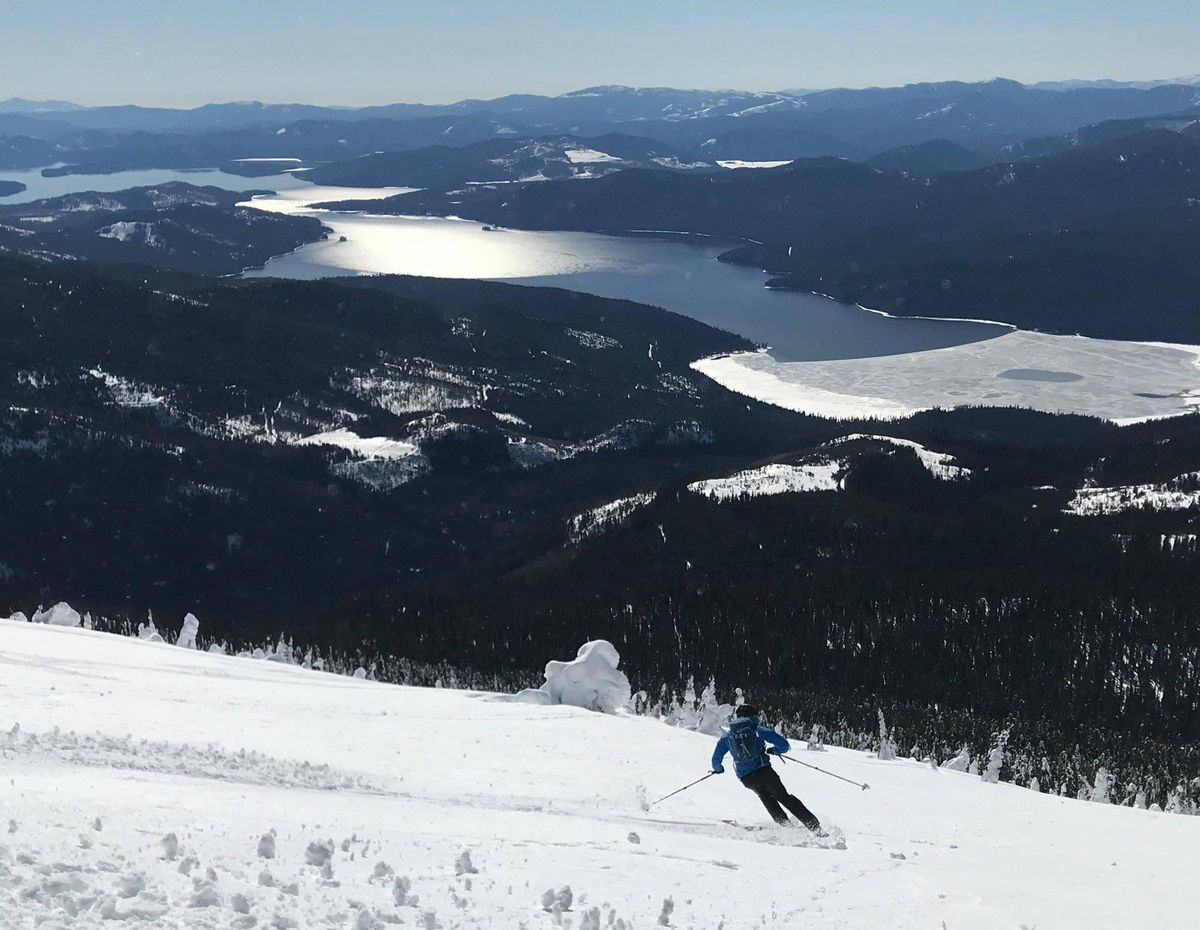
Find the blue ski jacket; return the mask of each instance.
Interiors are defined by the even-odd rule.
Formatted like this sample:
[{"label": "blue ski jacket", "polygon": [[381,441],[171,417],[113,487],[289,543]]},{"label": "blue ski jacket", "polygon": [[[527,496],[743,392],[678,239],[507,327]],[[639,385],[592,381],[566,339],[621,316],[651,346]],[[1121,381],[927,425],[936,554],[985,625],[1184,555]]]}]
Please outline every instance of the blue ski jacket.
[{"label": "blue ski jacket", "polygon": [[[728,734],[724,735],[718,740],[712,757],[711,770],[718,774],[724,772],[723,760],[726,754],[732,752],[737,776],[740,780],[752,772],[764,767],[770,767],[770,761],[766,749],[766,743],[770,743],[778,753],[786,753],[790,751],[790,744],[788,740],[769,727],[758,724],[755,730],[763,745],[762,751],[753,755],[742,757],[732,748]],[[757,719],[739,717],[731,720],[731,728],[740,723],[744,726],[752,721],[757,724]]]}]

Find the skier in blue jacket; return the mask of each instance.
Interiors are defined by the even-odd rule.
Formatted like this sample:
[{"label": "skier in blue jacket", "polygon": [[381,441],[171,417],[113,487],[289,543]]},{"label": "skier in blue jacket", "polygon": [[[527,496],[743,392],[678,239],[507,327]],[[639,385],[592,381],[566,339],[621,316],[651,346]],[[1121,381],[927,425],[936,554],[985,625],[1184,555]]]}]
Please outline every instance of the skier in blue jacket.
[{"label": "skier in blue jacket", "polygon": [[727,753],[732,756],[736,774],[744,786],[755,792],[774,821],[780,824],[790,823],[785,808],[811,831],[820,832],[821,824],[802,802],[788,792],[771,765],[769,754],[786,754],[791,749],[788,740],[771,728],[759,723],[759,710],[751,705],[741,705],[736,709],[727,734],[719,739],[713,754],[711,768],[713,773],[720,774],[724,772],[723,760]]}]

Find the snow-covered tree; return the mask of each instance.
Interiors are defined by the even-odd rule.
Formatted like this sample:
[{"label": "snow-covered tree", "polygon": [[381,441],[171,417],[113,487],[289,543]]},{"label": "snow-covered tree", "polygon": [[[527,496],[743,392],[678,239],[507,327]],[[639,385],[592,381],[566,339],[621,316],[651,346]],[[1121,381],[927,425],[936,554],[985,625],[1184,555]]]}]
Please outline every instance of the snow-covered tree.
[{"label": "snow-covered tree", "polygon": [[878,713],[879,735],[880,743],[877,755],[880,760],[894,760],[897,755],[897,747],[895,742],[888,730],[882,709],[878,709]]},{"label": "snow-covered tree", "polygon": [[185,616],[179,636],[176,641],[176,645],[184,648],[193,649],[197,648],[197,638],[199,631],[199,621],[193,613],[189,612]]},{"label": "snow-covered tree", "polygon": [[996,783],[1000,780],[1000,773],[1004,763],[1004,752],[1010,731],[1006,729],[997,735],[995,744],[989,754],[988,764],[982,775],[983,782]]}]

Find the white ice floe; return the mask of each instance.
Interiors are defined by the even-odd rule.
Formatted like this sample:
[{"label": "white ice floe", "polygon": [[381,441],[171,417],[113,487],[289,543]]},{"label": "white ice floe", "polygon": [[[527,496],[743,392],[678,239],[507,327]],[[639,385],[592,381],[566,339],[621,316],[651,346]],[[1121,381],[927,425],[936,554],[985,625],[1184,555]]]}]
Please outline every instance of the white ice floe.
[{"label": "white ice floe", "polygon": [[[633,715],[485,700],[457,690],[402,687],[75,629],[0,620],[0,825],[0,925],[4,930],[146,928],[430,927],[457,930],[533,927],[566,927],[654,927],[670,898],[669,924],[680,928],[914,930],[943,926],[976,930],[1135,928],[1188,928],[1195,925],[1194,852],[1200,845],[1200,818],[1077,801],[907,759],[887,760],[830,745],[819,766],[873,787],[868,793],[799,766],[778,766],[783,780],[845,843],[813,839],[798,828],[745,829],[722,822],[767,823],[758,801],[731,773],[709,779],[646,812],[645,805],[704,774],[714,738]],[[330,878],[305,860],[310,843],[329,848]],[[274,858],[258,856],[265,834]],[[555,888],[547,915],[543,894]]]},{"label": "white ice floe", "polygon": [[944,481],[954,481],[968,477],[971,473],[969,469],[956,464],[956,460],[952,455],[931,450],[921,444],[911,440],[888,436],[867,434],[851,434],[829,442],[830,446],[860,441],[873,441],[887,443],[913,452],[921,463],[934,477]]},{"label": "white ice floe", "polygon": [[821,464],[792,465],[775,463],[739,472],[727,477],[710,479],[694,482],[688,485],[688,490],[719,501],[791,493],[822,491],[838,491],[843,487],[842,464],[835,461]]},{"label": "white ice floe", "polygon": [[1065,512],[1085,516],[1105,515],[1140,509],[1156,511],[1173,511],[1186,510],[1200,505],[1200,472],[1190,472],[1175,477],[1165,482],[1109,487],[1083,487],[1076,490],[1073,499],[1065,508]]},{"label": "white ice floe", "polygon": [[606,531],[622,524],[635,512],[654,500],[656,494],[652,492],[638,494],[615,500],[595,508],[590,509],[574,516],[567,522],[570,542],[577,543]]},{"label": "white ice floe", "polygon": [[781,362],[766,352],[746,352],[699,360],[692,367],[735,392],[797,412],[839,419],[899,419],[928,409],[975,405],[1027,408],[1040,411],[1094,416],[1124,424],[1194,412],[1200,404],[1200,346],[1106,340],[1014,330],[997,337],[957,346],[896,355],[822,361]]}]

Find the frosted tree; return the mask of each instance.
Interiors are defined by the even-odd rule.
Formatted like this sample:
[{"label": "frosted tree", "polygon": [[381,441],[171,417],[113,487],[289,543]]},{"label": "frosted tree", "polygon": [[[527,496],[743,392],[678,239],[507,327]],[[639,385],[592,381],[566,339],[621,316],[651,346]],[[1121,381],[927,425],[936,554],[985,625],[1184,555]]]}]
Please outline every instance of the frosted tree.
[{"label": "frosted tree", "polygon": [[148,618],[147,623],[139,624],[138,631],[138,638],[147,641],[160,643],[165,642],[155,626],[151,610],[148,613]]},{"label": "frosted tree", "polygon": [[183,648],[193,649],[197,649],[197,638],[199,630],[199,622],[195,615],[189,612],[185,616],[180,633],[176,641],[176,645]]},{"label": "frosted tree", "polygon": [[877,757],[881,760],[894,760],[897,755],[897,747],[895,742],[889,733],[882,710],[877,710],[878,716],[880,744]]},{"label": "frosted tree", "polygon": [[1181,782],[1169,793],[1164,810],[1169,813],[1184,814],[1195,814],[1195,809],[1188,797],[1188,791],[1186,783]]},{"label": "frosted tree", "polygon": [[711,679],[699,698],[699,705],[697,709],[697,718],[694,728],[697,732],[712,736],[719,736],[725,723],[729,718],[733,710],[730,705],[719,702],[717,695],[717,687],[714,679]]},{"label": "frosted tree", "polygon": [[1096,772],[1093,786],[1090,793],[1089,799],[1093,802],[1107,804],[1111,803],[1111,797],[1112,777],[1106,768],[1102,766]]},{"label": "frosted tree", "polygon": [[1028,787],[1029,789],[1035,792],[1041,792],[1041,787],[1038,779],[1035,775],[1029,780]]},{"label": "frosted tree", "polygon": [[965,743],[956,756],[944,762],[941,767],[953,771],[967,772],[972,767],[972,758],[968,747]]},{"label": "frosted tree", "polygon": [[1000,778],[1000,773],[1004,763],[1004,752],[1009,733],[1007,729],[998,734],[996,742],[989,754],[988,764],[982,775],[982,780],[989,783],[997,783]]},{"label": "frosted tree", "polygon": [[814,723],[807,740],[807,747],[809,751],[823,752],[827,750],[821,735],[821,728],[819,724]]}]

